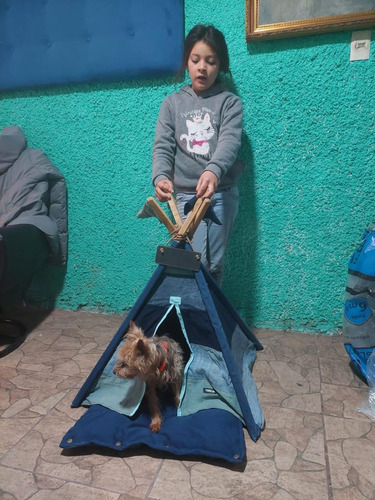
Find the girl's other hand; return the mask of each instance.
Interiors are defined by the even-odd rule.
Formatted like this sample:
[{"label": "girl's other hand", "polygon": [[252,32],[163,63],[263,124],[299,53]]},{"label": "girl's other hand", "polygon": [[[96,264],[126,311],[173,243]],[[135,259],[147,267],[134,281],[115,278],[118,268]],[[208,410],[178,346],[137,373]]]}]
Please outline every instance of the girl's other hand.
[{"label": "girl's other hand", "polygon": [[211,197],[215,193],[218,183],[218,178],[213,172],[209,171],[202,172],[202,174],[198,182],[196,189],[196,194],[198,198],[205,197]]},{"label": "girl's other hand", "polygon": [[171,199],[171,195],[173,192],[173,184],[170,180],[164,179],[165,180],[161,180],[156,184],[155,189],[155,195],[157,199],[161,202],[163,202],[167,201]]}]

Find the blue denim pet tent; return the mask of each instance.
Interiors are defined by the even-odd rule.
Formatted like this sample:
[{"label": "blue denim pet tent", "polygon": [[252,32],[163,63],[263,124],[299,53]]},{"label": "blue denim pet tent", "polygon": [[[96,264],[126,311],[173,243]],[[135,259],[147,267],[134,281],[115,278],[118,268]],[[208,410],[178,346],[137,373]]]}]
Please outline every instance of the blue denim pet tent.
[{"label": "blue denim pet tent", "polygon": [[[199,455],[224,459],[231,462],[242,462],[245,457],[244,426],[254,441],[258,439],[264,424],[263,414],[258,399],[257,388],[251,372],[256,358],[256,351],[262,349],[262,345],[238,314],[201,263],[196,271],[160,264],[149,282],[72,403],[72,407],[89,406],[88,410],[65,435],[60,446],[64,448],[98,445],[118,450],[144,445],[178,455]],[[182,345],[185,357],[185,370],[179,408],[175,408],[168,395],[163,400],[163,423],[159,433],[152,433],[149,428],[150,417],[142,401],[144,390],[140,381],[121,379],[112,374],[117,351],[129,326],[131,320],[143,328],[147,336],[167,334]],[[184,241],[172,243],[172,250],[192,254],[190,246]]]}]

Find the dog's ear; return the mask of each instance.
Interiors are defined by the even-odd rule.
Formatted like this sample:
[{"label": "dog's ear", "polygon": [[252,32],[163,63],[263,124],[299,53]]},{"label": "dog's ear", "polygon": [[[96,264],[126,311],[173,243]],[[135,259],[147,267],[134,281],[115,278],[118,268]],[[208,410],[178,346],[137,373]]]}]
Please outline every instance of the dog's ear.
[{"label": "dog's ear", "polygon": [[129,326],[127,331],[124,335],[124,340],[129,334],[129,336],[134,332],[136,328],[136,324],[131,320],[129,324]]},{"label": "dog's ear", "polygon": [[147,352],[147,347],[145,343],[142,339],[139,339],[137,343],[137,348],[141,354],[146,355],[148,351]]}]

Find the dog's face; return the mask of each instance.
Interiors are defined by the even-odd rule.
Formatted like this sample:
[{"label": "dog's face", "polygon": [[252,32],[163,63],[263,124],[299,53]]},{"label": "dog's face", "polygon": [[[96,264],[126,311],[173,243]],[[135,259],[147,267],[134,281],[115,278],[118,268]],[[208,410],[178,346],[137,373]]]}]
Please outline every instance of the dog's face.
[{"label": "dog's face", "polygon": [[119,349],[116,365],[113,373],[119,377],[131,379],[137,376],[146,381],[151,378],[154,379],[159,376],[159,368],[164,359],[165,355],[154,340],[155,339],[145,337],[143,330],[130,321],[129,329],[124,338],[124,345]]}]

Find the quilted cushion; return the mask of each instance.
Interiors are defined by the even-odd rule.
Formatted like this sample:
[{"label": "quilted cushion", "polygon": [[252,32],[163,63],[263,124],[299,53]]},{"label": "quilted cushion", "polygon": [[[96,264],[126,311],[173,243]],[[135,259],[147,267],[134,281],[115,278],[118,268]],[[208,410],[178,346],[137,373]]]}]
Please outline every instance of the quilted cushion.
[{"label": "quilted cushion", "polygon": [[150,418],[146,412],[139,412],[133,419],[99,405],[93,405],[87,411],[65,435],[60,445],[63,448],[71,448],[94,445],[120,450],[136,446],[146,445],[153,449],[169,452],[178,455],[200,455],[223,459],[230,462],[242,462],[245,457],[245,448],[244,435],[241,423],[238,418],[226,411],[220,410],[206,410],[184,417],[177,417],[175,408],[168,406],[163,409],[163,424],[161,430],[157,433],[152,433],[148,426],[150,422]]},{"label": "quilted cushion", "polygon": [[122,0],[2,0],[0,4],[0,90],[99,81],[110,81],[154,77],[174,73],[180,66],[183,47],[183,0],[139,0],[130,2]]}]

